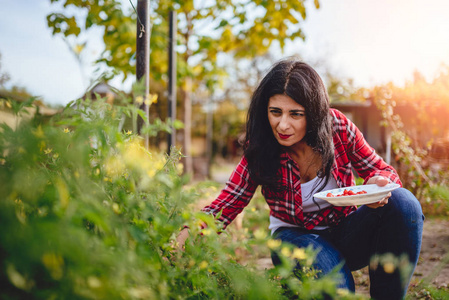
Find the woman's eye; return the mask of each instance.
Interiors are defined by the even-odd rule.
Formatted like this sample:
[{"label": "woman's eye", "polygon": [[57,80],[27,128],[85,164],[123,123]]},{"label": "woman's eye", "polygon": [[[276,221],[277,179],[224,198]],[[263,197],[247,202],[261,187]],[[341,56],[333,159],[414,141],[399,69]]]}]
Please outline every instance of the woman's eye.
[{"label": "woman's eye", "polygon": [[280,115],[281,113],[281,111],[277,110],[271,110],[270,113],[274,115]]},{"label": "woman's eye", "polygon": [[294,117],[303,117],[304,115],[304,113],[294,112],[296,113],[291,113],[291,116]]}]

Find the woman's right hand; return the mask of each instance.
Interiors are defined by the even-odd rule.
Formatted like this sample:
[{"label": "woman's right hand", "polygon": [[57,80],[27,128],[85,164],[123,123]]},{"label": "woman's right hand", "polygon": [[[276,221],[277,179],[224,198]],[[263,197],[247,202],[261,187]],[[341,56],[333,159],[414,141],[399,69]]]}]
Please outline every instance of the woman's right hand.
[{"label": "woman's right hand", "polygon": [[[366,184],[376,184],[380,187],[387,185],[390,182],[388,178],[381,176],[374,176],[368,180]],[[370,204],[366,204],[366,206],[367,206],[374,209],[385,206],[387,203],[388,205],[389,198],[391,197],[391,193],[390,191],[381,201],[374,203]]]},{"label": "woman's right hand", "polygon": [[189,236],[189,228],[183,228],[185,229],[181,230],[176,239],[178,248],[180,250],[184,250],[185,242]]}]

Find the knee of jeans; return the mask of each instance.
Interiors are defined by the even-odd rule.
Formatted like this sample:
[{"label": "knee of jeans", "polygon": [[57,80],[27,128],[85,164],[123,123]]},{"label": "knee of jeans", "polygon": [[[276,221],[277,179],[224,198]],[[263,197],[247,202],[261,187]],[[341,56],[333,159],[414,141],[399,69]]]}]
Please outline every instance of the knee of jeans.
[{"label": "knee of jeans", "polygon": [[408,219],[413,223],[418,223],[423,222],[424,218],[422,210],[421,205],[415,196],[408,190],[404,188],[400,188],[392,192],[391,200],[389,201],[390,207],[394,209],[396,213],[398,213],[403,216],[407,216]]}]

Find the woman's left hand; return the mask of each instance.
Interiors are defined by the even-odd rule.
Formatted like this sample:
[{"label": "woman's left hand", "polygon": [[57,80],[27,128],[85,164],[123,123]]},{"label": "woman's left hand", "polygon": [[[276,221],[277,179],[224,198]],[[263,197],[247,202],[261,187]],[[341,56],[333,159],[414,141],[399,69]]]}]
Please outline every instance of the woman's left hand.
[{"label": "woman's left hand", "polygon": [[[367,181],[366,184],[376,184],[381,187],[384,186],[390,182],[388,179],[382,176],[374,176]],[[382,207],[387,204],[388,204],[388,201],[391,196],[391,192],[387,194],[387,196],[378,202],[370,204],[366,204],[367,207],[374,208]]]}]

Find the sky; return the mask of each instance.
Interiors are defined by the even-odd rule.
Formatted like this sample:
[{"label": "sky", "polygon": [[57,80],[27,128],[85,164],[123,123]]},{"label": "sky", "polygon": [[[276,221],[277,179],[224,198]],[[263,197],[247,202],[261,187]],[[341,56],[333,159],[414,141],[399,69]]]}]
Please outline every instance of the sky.
[{"label": "sky", "polygon": [[[288,46],[283,55],[299,54],[307,60],[323,60],[330,70],[341,77],[352,78],[356,86],[367,87],[392,81],[397,85],[402,85],[412,78],[413,71],[417,70],[430,80],[435,76],[439,66],[443,63],[449,64],[449,0],[429,0],[425,1],[411,0],[320,0],[321,6],[317,11],[312,5],[313,1],[306,0],[306,4],[309,9],[303,28],[307,41],[299,40]],[[83,57],[84,63],[80,65],[61,36],[53,36],[47,26],[46,15],[58,8],[54,5],[50,5],[50,0],[0,0],[0,39],[1,71],[9,74],[11,78],[6,87],[14,85],[26,87],[33,95],[41,96],[46,103],[54,105],[63,105],[83,95],[95,69],[92,64],[93,58],[99,55],[104,48],[99,30],[93,30],[83,38],[88,41],[88,47]],[[111,83],[118,88],[129,89],[129,81],[123,85],[119,78]],[[137,0],[131,0],[136,7]]]}]

